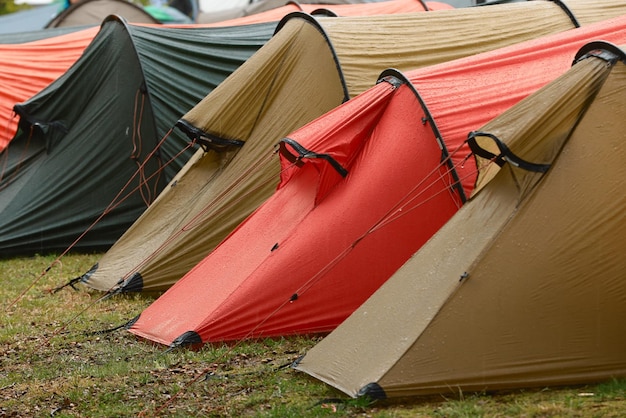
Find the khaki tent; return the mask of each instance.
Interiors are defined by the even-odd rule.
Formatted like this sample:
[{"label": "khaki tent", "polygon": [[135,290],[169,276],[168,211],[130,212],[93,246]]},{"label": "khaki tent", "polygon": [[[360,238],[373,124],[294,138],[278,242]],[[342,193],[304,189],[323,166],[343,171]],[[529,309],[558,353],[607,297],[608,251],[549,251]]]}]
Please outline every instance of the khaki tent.
[{"label": "khaki tent", "polygon": [[[164,291],[179,279],[210,252],[275,190],[279,166],[273,147],[285,135],[373,85],[381,70],[387,67],[411,69],[470,55],[574,27],[571,16],[555,3],[546,0],[484,7],[383,16],[315,19],[303,14],[290,15],[281,23],[275,36],[249,60],[179,121],[179,127],[206,147],[198,151],[145,213],[82,279],[89,286],[100,290],[147,291]],[[569,0],[568,5],[578,23],[583,25],[626,13],[626,3],[614,0]]]},{"label": "khaki tent", "polygon": [[626,175],[623,123],[626,113],[626,54],[610,44],[594,43],[580,50],[580,59],[568,73],[469,136],[480,173],[473,198],[377,292],[334,331],[305,355],[295,367],[353,396],[392,397],[448,392],[493,390],[550,385],[579,384],[626,376],[626,285],[624,281],[626,243],[625,236],[623,179]]}]

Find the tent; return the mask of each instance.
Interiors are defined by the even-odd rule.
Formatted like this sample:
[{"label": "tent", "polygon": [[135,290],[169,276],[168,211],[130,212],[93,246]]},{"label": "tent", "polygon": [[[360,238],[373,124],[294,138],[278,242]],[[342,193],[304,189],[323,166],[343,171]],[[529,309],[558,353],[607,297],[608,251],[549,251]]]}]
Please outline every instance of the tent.
[{"label": "tent", "polygon": [[[206,256],[275,190],[280,167],[273,149],[281,138],[371,86],[385,67],[411,69],[470,55],[546,34],[563,31],[574,26],[569,16],[553,2],[535,1],[497,6],[384,16],[313,19],[303,14],[292,14],[283,21],[274,37],[224,83],[179,120],[179,127],[201,141],[237,140],[223,151],[199,150],[165,191],[82,279],[90,287],[101,290],[142,291],[158,292],[166,290]],[[583,25],[608,17],[626,13],[626,3],[611,1],[572,1],[570,7]]]},{"label": "tent", "polygon": [[281,140],[282,172],[277,191],[200,263],[141,313],[129,330],[136,335],[168,346],[331,331],[355,310],[456,212],[472,191],[477,171],[465,139],[467,134],[566,71],[575,53],[587,40],[602,38],[626,43],[626,15],[614,20],[494,51],[408,73],[405,79],[396,69],[384,72],[378,85]]},{"label": "tent", "polygon": [[117,15],[124,18],[127,22],[134,23],[159,24],[161,22],[145,11],[143,7],[126,0],[81,0],[72,4],[49,21],[45,26],[45,28],[98,25],[109,15]]},{"label": "tent", "polygon": [[[158,164],[168,164],[189,143],[183,133],[175,132],[165,137],[181,115],[195,104],[265,43],[272,35],[276,23],[217,28],[180,29],[161,26],[148,27],[126,24],[121,18],[111,17],[104,22],[99,32],[76,63],[60,78],[26,102],[16,105],[15,110],[19,117],[20,130],[0,156],[3,166],[0,188],[0,254],[4,256],[66,250],[84,231],[89,233],[75,245],[75,249],[107,249],[141,213],[169,178],[150,176],[159,171]],[[137,187],[140,179],[133,175],[138,171],[147,184],[141,187],[141,193],[120,196],[114,211],[89,231],[90,226],[130,181],[125,194]],[[177,172],[183,163],[165,166],[164,176]],[[152,158],[147,158],[162,138],[167,139]]]},{"label": "tent", "polygon": [[447,224],[351,316],[302,358],[295,367],[351,395],[379,398],[591,383],[626,376],[626,323],[626,287],[623,278],[626,269],[623,212],[626,201],[623,189],[625,147],[622,122],[626,116],[626,53],[612,45],[596,41],[582,49],[575,66],[562,77],[469,136],[480,171],[475,195]]}]

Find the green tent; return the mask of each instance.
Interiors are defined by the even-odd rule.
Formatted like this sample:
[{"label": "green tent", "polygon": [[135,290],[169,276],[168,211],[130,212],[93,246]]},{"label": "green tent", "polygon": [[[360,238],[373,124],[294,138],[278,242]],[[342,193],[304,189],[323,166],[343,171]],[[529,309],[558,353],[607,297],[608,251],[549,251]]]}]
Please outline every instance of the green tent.
[{"label": "green tent", "polygon": [[[134,26],[117,17],[110,17],[104,21],[98,34],[78,61],[62,76],[38,94],[13,108],[20,117],[18,133],[0,156],[3,166],[0,179],[0,256],[51,252],[68,249],[80,235],[88,231],[73,247],[81,250],[106,249],[120,236],[183,165],[193,150],[175,158],[188,144],[187,136],[177,131],[167,135],[178,119],[245,61],[270,38],[275,28],[275,23],[219,28],[175,28]],[[138,187],[140,179],[146,180],[139,193],[128,194]],[[118,204],[111,211],[106,208],[117,197]],[[93,222],[105,212],[109,213],[92,228]],[[163,137],[164,141],[156,153],[150,154]],[[160,175],[152,176],[171,160]],[[125,192],[117,196],[131,178]]]}]

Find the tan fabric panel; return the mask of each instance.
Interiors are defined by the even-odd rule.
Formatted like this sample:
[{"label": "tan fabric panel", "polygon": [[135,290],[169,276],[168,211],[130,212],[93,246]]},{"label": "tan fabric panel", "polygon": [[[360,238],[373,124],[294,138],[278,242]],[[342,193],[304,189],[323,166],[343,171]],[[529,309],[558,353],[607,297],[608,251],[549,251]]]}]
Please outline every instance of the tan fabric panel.
[{"label": "tan fabric panel", "polygon": [[[520,208],[519,169],[504,169],[363,305],[330,335],[308,352],[297,368],[355,397],[366,384],[378,383],[389,397],[423,394],[583,382],[626,374],[626,363],[622,356],[626,343],[622,318],[626,312],[626,289],[619,280],[626,263],[619,255],[626,249],[622,237],[626,226],[618,214],[626,199],[622,194],[606,205],[618,191],[625,170],[620,163],[626,152],[621,142],[620,123],[624,116],[625,65],[620,64],[602,88],[602,92],[557,158],[554,149],[561,149],[567,125],[575,126],[576,117],[610,70],[601,60],[590,59],[491,123],[488,129],[498,132],[525,157],[540,156],[539,145],[556,161],[553,168]],[[515,116],[525,119],[519,125],[512,120]],[[598,179],[611,179],[597,188]],[[612,316],[606,325],[597,325]],[[533,117],[517,112],[523,109]]]},{"label": "tan fabric panel", "polygon": [[[278,111],[281,121],[289,121],[288,114],[293,106],[293,101],[300,101],[304,96],[311,113],[318,115],[328,109],[327,95],[334,98],[333,103],[341,103],[343,89],[331,80],[337,79],[337,70],[325,40],[314,26],[302,19],[294,19],[282,29],[242,67],[236,71],[223,83],[182,118],[202,131],[224,138],[246,140],[258,129],[257,124],[269,111]],[[285,92],[285,84],[289,86],[289,90]],[[317,94],[310,94],[313,88]]]},{"label": "tan fabric panel", "polygon": [[[279,163],[273,149],[282,136],[340,104],[345,96],[334,60],[320,32],[304,20],[295,20],[269,41],[268,48],[261,48],[261,58],[247,62],[183,118],[195,126],[221,137],[244,140],[255,138],[240,150],[217,156],[211,150],[205,158],[201,149],[196,154],[166,192],[173,196],[162,195],[135,224],[146,224],[129,229],[103,257],[99,262],[100,268],[89,281],[90,286],[103,290],[111,289],[111,277],[124,278],[139,270],[144,277],[144,291],[163,291],[181,277],[213,248],[248,215],[273,192],[278,181]],[[139,227],[142,235],[136,234]],[[162,244],[168,247],[160,250]]]},{"label": "tan fabric panel", "polygon": [[[383,68],[395,68],[405,71],[456,59],[574,28],[572,21],[557,4],[547,1],[530,1],[500,5],[496,7],[477,7],[416,14],[403,14],[388,16],[354,17],[338,19],[334,18],[318,18],[336,49],[351,97],[372,86]],[[614,10],[613,1],[609,2],[609,12],[605,11],[604,2],[591,2],[587,0],[569,0],[572,5],[580,4],[593,5],[579,9],[586,22],[596,21],[626,13],[626,4],[622,4],[620,10]]]},{"label": "tan fabric panel", "polygon": [[405,387],[402,381],[410,380],[430,391],[444,391],[461,386],[465,390],[500,389],[523,386],[537,386],[584,383],[626,375],[626,322],[626,288],[624,284],[626,233],[623,210],[626,205],[626,196],[623,192],[623,179],[626,173],[622,122],[626,116],[626,66],[620,62],[560,155],[552,170],[532,196],[523,203],[513,218],[499,233],[496,240],[475,265],[468,269],[469,277],[452,296],[409,352],[379,383],[390,391],[421,390]]},{"label": "tan fabric panel", "polygon": [[[89,286],[102,291],[108,291],[112,289],[118,280],[127,278],[141,269],[144,265],[161,256],[161,252],[168,248],[171,240],[176,238],[177,231],[181,229],[181,211],[179,207],[181,201],[192,201],[202,191],[207,179],[222,171],[225,159],[225,154],[211,153],[196,153],[190,161],[193,165],[186,165],[152,204],[99,261],[99,269],[90,277]],[[190,269],[193,265],[189,266],[184,263],[185,258],[181,258],[175,263],[171,263],[167,266],[167,270],[185,268]],[[159,277],[163,277],[172,271],[164,271]],[[192,166],[195,168],[190,172],[186,169]]]},{"label": "tan fabric panel", "polygon": [[576,18],[581,25],[584,25],[603,20],[607,18],[607,16],[618,16],[624,14],[624,9],[625,3],[621,0],[614,0],[602,1],[602,7],[598,7],[598,3],[581,0],[562,0],[563,3],[567,5],[568,8]]},{"label": "tan fabric panel", "polygon": [[[561,77],[545,87],[542,97],[560,97],[559,102],[549,101],[525,100],[507,111],[490,123],[484,126],[481,130],[502,139],[507,139],[506,145],[512,153],[518,156],[524,155],[527,162],[538,164],[549,164],[560,151],[563,144],[575,126],[575,121],[580,117],[579,113],[585,109],[584,105],[586,100],[592,100],[594,96],[589,92],[598,90],[608,74],[606,62],[599,59],[586,59],[577,64],[568,72],[567,76]],[[480,171],[477,181],[477,185],[473,192],[473,197],[499,172],[499,166],[474,154]],[[523,196],[537,180],[541,174],[518,169],[515,178]],[[501,153],[491,137],[479,136],[475,139],[481,147],[496,155]],[[551,138],[549,149],[544,141],[538,142],[534,138]],[[534,123],[539,114],[545,122]],[[509,170],[512,165],[507,165]]]}]

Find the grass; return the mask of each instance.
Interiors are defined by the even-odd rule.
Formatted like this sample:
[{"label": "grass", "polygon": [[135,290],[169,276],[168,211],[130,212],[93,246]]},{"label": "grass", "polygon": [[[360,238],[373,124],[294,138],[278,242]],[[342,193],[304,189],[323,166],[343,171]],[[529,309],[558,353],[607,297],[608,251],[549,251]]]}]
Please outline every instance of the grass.
[{"label": "grass", "polygon": [[197,351],[183,350],[167,352],[164,347],[147,343],[122,330],[93,335],[93,331],[108,330],[124,323],[138,314],[151,303],[152,299],[135,295],[117,296],[100,302],[101,294],[81,286],[78,291],[67,288],[52,294],[52,289],[85,272],[99,258],[99,254],[66,256],[45,274],[41,273],[55,260],[54,256],[0,260],[0,276],[3,285],[0,296],[4,309],[0,331],[0,417],[111,417],[160,416],[175,417],[208,416],[311,417],[326,416],[421,417],[626,417],[626,381],[615,381],[581,387],[526,390],[496,394],[463,394],[372,403],[365,399],[351,399],[307,375],[285,367],[315,344],[320,337],[299,337],[250,341],[233,345],[208,345]]}]

